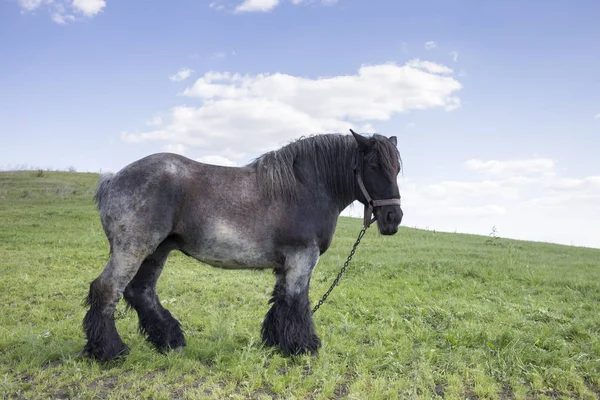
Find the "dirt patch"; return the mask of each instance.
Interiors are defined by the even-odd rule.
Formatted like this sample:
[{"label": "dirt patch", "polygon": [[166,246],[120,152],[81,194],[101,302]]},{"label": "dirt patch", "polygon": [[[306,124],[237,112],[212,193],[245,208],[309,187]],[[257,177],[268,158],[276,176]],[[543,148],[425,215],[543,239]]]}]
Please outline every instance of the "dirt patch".
[{"label": "dirt patch", "polygon": [[250,398],[254,400],[264,399],[266,397],[275,400],[279,400],[281,397],[275,393],[267,390],[261,389],[263,390],[258,390],[252,393]]},{"label": "dirt patch", "polygon": [[541,390],[537,392],[540,393],[552,399],[558,399],[561,397],[561,393],[559,391],[555,390]]},{"label": "dirt patch", "polygon": [[346,371],[343,377],[343,381],[337,384],[334,390],[334,399],[339,399],[344,398],[348,395],[350,391],[350,387],[353,380],[356,376],[356,373],[352,371]]},{"label": "dirt patch", "polygon": [[584,382],[588,389],[594,393],[595,393],[598,398],[600,399],[600,387],[596,384],[595,383],[590,381],[587,379],[585,379]]},{"label": "dirt patch", "polygon": [[350,382],[346,381],[339,383],[334,390],[334,399],[339,399],[344,398],[348,395],[350,387]]},{"label": "dirt patch", "polygon": [[438,396],[442,398],[444,398],[445,388],[445,386],[440,384],[436,384],[434,390],[435,394]]},{"label": "dirt patch", "polygon": [[461,398],[463,398],[469,400],[479,400],[479,396],[473,392],[469,389],[468,390],[461,394]]},{"label": "dirt patch", "polygon": [[510,400],[514,399],[514,394],[512,390],[509,386],[504,386],[500,394],[500,399],[503,400]]},{"label": "dirt patch", "polygon": [[115,389],[117,385],[118,381],[117,377],[112,376],[110,377],[103,377],[96,379],[86,386],[90,389],[95,391],[100,390],[101,392],[105,391],[109,391]]},{"label": "dirt patch", "polygon": [[25,373],[22,373],[17,376],[18,378],[21,383],[32,383],[35,379],[35,375],[27,373],[23,372]]}]

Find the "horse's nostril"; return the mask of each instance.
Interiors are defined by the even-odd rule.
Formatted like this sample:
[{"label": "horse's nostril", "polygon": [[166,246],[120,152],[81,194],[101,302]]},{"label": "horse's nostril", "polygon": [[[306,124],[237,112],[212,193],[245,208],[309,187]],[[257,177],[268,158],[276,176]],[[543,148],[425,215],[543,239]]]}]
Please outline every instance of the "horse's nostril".
[{"label": "horse's nostril", "polygon": [[387,221],[389,222],[393,222],[394,216],[393,212],[388,212],[387,217]]}]

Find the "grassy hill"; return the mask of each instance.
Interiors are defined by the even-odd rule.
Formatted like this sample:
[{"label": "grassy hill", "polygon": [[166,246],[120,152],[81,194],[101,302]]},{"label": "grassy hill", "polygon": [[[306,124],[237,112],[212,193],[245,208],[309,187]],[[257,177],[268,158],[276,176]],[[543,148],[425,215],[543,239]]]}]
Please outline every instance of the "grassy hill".
[{"label": "grassy hill", "polygon": [[[402,228],[394,237],[381,237],[374,227],[367,232],[346,275],[314,318],[323,345],[319,357],[284,357],[260,346],[260,328],[274,280],[271,272],[218,270],[173,252],[159,283],[159,295],[165,306],[181,321],[189,344],[182,353],[156,354],[137,332],[137,316],[120,303],[117,310],[117,328],[132,352],[124,359],[103,365],[78,356],[85,342],[81,326],[85,310],[82,304],[90,281],[98,275],[108,258],[108,247],[92,199],[98,176],[94,174],[26,171],[0,173],[0,395],[4,398],[251,398],[256,399],[289,398],[440,398],[451,399],[598,398],[600,382],[600,250]],[[343,263],[360,228],[360,220],[341,217],[331,249],[321,259],[313,276],[310,295],[313,305],[327,288]]]}]

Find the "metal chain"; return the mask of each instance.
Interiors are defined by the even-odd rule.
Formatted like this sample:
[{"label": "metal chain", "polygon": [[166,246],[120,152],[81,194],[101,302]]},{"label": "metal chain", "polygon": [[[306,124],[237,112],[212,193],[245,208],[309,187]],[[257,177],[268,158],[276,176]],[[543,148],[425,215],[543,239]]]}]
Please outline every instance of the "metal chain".
[{"label": "metal chain", "polygon": [[356,250],[356,249],[365,233],[368,227],[363,226],[353,247],[346,261],[335,279],[330,287],[327,291],[322,297],[312,310],[313,315],[326,300],[329,295],[336,285],[338,285],[339,280],[344,273],[350,262]]}]

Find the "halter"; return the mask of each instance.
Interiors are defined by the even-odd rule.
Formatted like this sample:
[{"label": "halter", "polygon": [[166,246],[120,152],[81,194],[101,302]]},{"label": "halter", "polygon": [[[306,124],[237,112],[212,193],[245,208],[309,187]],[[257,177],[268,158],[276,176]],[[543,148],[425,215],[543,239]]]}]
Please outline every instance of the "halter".
[{"label": "halter", "polygon": [[361,173],[355,169],[355,173],[358,185],[362,193],[366,200],[366,203],[364,207],[364,220],[363,220],[365,229],[369,227],[377,218],[374,215],[372,220],[371,218],[375,207],[383,206],[388,205],[396,205],[401,206],[401,198],[384,199],[378,200],[373,200],[369,194],[364,184]]}]

